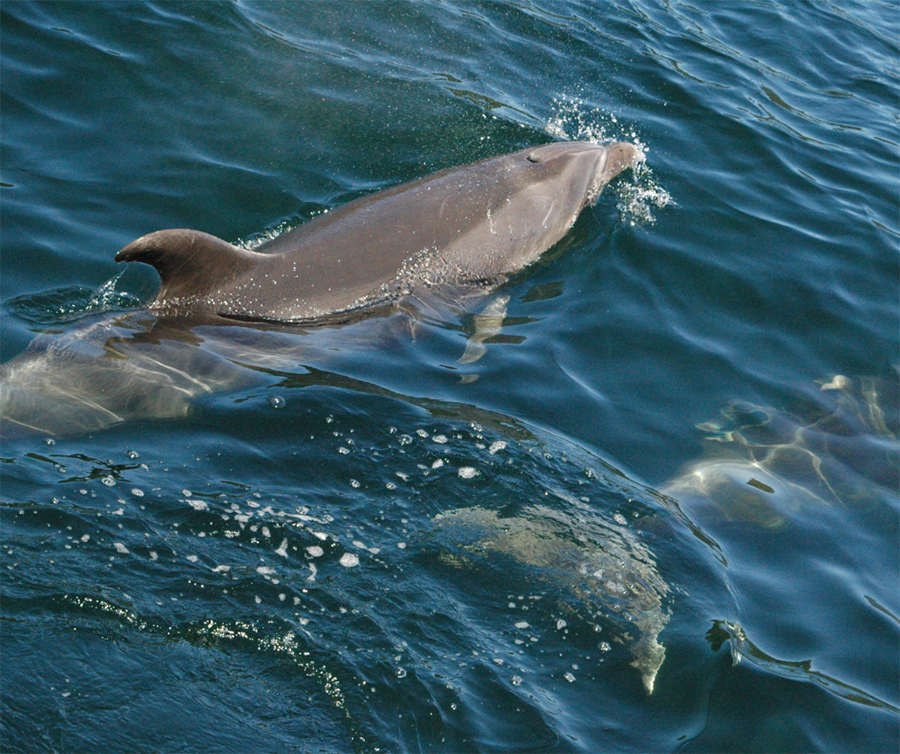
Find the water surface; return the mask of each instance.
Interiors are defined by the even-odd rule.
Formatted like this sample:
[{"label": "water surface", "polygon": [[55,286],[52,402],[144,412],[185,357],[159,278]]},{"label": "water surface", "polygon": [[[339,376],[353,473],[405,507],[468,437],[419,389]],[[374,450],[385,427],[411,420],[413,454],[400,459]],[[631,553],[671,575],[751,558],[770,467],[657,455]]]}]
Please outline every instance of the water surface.
[{"label": "water surface", "polygon": [[[892,3],[709,3],[651,2],[305,3],[287,2],[2,3],[1,332],[4,363],[40,343],[86,343],[82,329],[120,316],[153,355],[191,352],[194,377],[221,382],[168,418],[137,416],[101,429],[4,439],[2,450],[2,746],[8,751],[896,751],[900,744],[898,420],[898,73],[898,16]],[[318,329],[233,327],[159,333],[139,310],[157,284],[152,271],[117,267],[114,252],[152,229],[189,226],[249,246],[359,196],[448,167],[557,139],[629,139],[643,146],[647,164],[609,187],[560,245],[498,292],[510,296],[503,325],[477,363],[460,363],[481,304],[415,319],[402,314]],[[650,695],[635,665],[651,639],[666,649]]]}]

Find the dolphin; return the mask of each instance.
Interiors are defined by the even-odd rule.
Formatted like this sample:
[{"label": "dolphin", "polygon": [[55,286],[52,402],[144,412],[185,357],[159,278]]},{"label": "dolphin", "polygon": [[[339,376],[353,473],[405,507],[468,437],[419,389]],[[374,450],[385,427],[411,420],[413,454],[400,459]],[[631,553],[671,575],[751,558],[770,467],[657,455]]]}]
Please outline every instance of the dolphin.
[{"label": "dolphin", "polygon": [[223,318],[254,321],[307,322],[372,308],[427,289],[451,286],[459,288],[497,282],[531,264],[568,232],[583,209],[596,200],[605,185],[641,157],[638,149],[626,141],[605,145],[570,141],[535,147],[447,170],[364,197],[318,217],[252,250],[237,247],[207,233],[184,229],[159,230],[137,239],[116,253],[117,262],[142,262],[155,267],[162,284],[150,308],[157,313],[183,315],[201,313]]},{"label": "dolphin", "polygon": [[[583,209],[597,197],[608,182],[642,156],[634,145],[572,142],[540,146],[448,170],[358,199],[312,220],[250,251],[200,231],[179,229],[157,231],[133,241],[117,253],[116,261],[148,263],[158,271],[162,285],[148,308],[127,315],[88,322],[65,333],[39,336],[22,354],[0,366],[0,435],[11,430],[57,435],[96,430],[134,418],[166,418],[186,415],[193,399],[253,383],[271,362],[264,349],[283,360],[296,357],[295,349],[270,328],[297,323],[304,327],[368,317],[407,298],[435,305],[446,292],[455,303],[469,290],[482,293],[532,262],[565,235]],[[462,361],[469,364],[483,354],[483,342],[502,325],[505,296],[489,311]],[[256,344],[238,331],[256,330]]]},{"label": "dolphin", "polygon": [[[477,506],[446,511],[433,518],[446,548],[442,561],[466,570],[496,567],[498,555],[511,559],[501,566],[508,579],[521,569],[529,573],[529,582],[546,585],[558,598],[557,605],[575,618],[594,626],[595,632],[606,623],[611,640],[627,647],[632,659],[630,664],[639,671],[646,693],[651,695],[666,653],[659,636],[669,623],[670,613],[666,604],[670,589],[657,571],[655,554],[624,524],[600,519],[592,509],[561,490],[547,490],[552,495],[576,507],[570,510],[535,504],[525,506],[519,515],[502,515],[495,511]],[[489,584],[496,576],[479,579]]]},{"label": "dolphin", "polygon": [[705,452],[659,490],[679,502],[679,506],[710,533],[722,525],[752,525],[775,531],[789,530],[807,511],[820,511],[829,506],[851,507],[869,505],[882,493],[895,494],[900,484],[896,461],[900,445],[900,410],[900,376],[895,368],[884,375],[847,377],[839,374],[813,385],[799,385],[790,410],[738,400],[721,409],[719,418],[696,425],[704,434]]}]

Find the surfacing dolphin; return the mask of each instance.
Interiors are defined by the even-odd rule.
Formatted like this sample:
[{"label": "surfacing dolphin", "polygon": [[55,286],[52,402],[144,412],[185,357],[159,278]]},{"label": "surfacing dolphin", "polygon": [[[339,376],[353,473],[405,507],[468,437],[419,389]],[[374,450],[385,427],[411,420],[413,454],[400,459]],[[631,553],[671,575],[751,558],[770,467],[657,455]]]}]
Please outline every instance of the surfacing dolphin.
[{"label": "surfacing dolphin", "polygon": [[597,144],[574,142],[544,145],[447,170],[348,203],[250,251],[199,231],[180,229],[158,231],[141,237],[118,252],[116,261],[150,263],[161,276],[161,288],[150,309],[163,314],[209,314],[232,319],[305,322],[388,303],[425,288],[495,283],[535,261],[568,232],[583,209],[597,198],[605,185],[639,158],[640,152],[630,143]]},{"label": "surfacing dolphin", "polygon": [[316,218],[250,252],[197,230],[162,230],[137,239],[117,253],[116,260],[148,263],[158,271],[162,284],[148,311],[96,322],[61,335],[40,337],[16,358],[0,366],[0,426],[30,432],[66,434],[95,430],[129,419],[175,417],[186,413],[193,398],[244,384],[258,359],[238,353],[246,341],[228,327],[218,327],[216,336],[194,337],[189,331],[201,325],[237,325],[239,321],[314,324],[366,316],[410,296],[420,299],[447,291],[452,301],[469,289],[484,290],[531,263],[565,235],[586,205],[594,201],[608,182],[642,156],[628,142],[604,145],[576,142],[545,145],[451,169],[361,198]]}]

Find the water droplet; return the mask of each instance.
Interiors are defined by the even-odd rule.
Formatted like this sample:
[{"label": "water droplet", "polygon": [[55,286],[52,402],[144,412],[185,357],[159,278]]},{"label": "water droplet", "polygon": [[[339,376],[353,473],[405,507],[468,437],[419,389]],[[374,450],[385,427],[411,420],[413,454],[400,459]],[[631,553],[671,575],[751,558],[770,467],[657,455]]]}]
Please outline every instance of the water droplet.
[{"label": "water droplet", "polygon": [[344,553],[340,559],[340,564],[348,568],[357,566],[359,563],[359,557],[352,553]]}]

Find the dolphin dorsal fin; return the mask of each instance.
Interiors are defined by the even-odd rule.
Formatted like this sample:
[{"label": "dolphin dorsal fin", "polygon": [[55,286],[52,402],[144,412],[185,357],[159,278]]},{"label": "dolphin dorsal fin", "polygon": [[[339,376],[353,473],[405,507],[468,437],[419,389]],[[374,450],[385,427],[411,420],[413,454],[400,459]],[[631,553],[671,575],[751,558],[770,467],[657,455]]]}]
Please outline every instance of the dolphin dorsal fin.
[{"label": "dolphin dorsal fin", "polygon": [[207,233],[186,229],[171,229],[154,232],[137,239],[119,251],[114,259],[118,262],[141,262],[153,266],[161,277],[161,287],[155,302],[160,302],[166,299],[203,296],[245,273],[258,263],[265,255],[239,248]]}]

